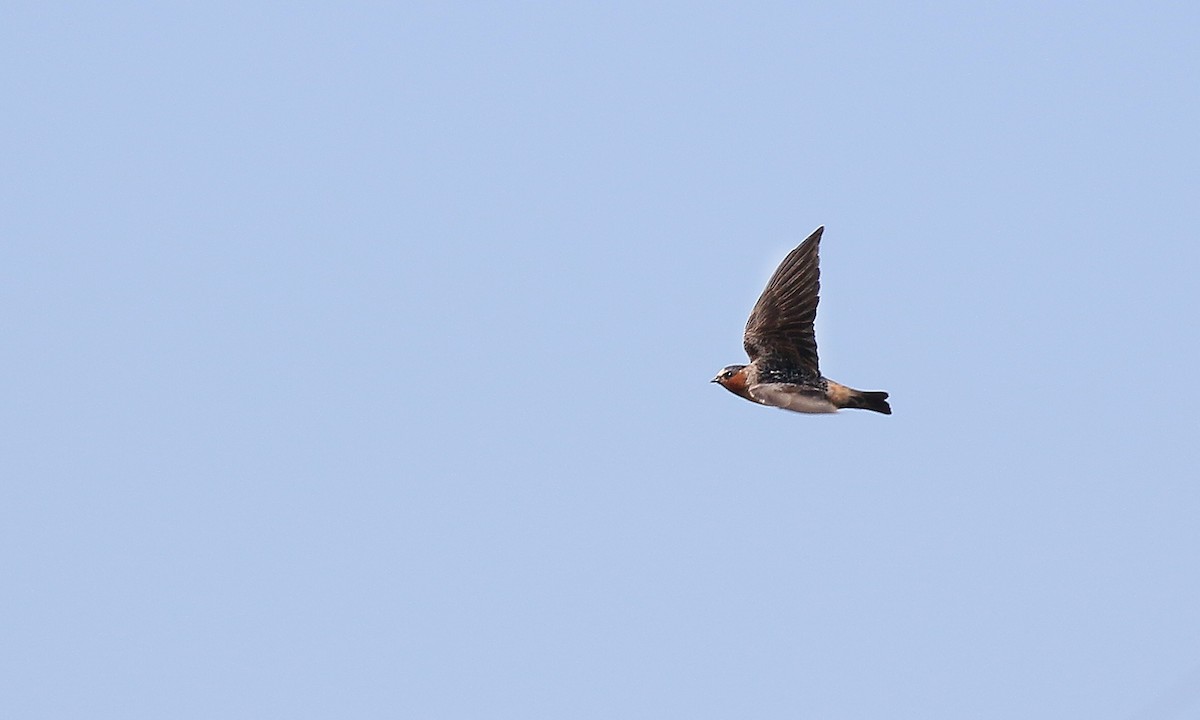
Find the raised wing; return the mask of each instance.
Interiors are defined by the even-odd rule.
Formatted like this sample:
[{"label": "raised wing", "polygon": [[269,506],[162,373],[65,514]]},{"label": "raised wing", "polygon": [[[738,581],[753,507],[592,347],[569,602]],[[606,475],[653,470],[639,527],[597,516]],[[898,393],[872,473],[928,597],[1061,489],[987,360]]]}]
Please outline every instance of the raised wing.
[{"label": "raised wing", "polygon": [[761,356],[798,367],[819,376],[817,348],[813,326],[819,299],[819,244],[824,226],[818,228],[796,248],[789,253],[774,273],[752,311],[747,323],[744,336],[744,347],[752,362]]}]

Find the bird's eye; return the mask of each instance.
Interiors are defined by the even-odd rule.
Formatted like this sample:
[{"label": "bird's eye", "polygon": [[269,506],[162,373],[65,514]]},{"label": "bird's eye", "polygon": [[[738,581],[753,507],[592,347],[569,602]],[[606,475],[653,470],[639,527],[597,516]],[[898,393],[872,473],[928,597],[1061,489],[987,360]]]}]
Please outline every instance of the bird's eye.
[{"label": "bird's eye", "polygon": [[732,371],[727,371],[722,375],[723,379],[728,379],[732,377],[735,373]]}]

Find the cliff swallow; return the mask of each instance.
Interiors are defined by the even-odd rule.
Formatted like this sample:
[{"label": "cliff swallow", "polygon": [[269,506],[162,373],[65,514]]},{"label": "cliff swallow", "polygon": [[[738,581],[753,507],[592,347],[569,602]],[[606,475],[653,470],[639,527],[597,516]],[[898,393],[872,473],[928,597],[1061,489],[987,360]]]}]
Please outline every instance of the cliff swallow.
[{"label": "cliff swallow", "polygon": [[818,368],[818,356],[813,325],[819,299],[819,244],[824,228],[819,227],[786,257],[774,273],[750,314],[744,333],[744,346],[751,364],[727,366],[712,380],[738,396],[757,403],[804,413],[831,413],[843,408],[858,408],[891,415],[887,392],[856,390],[823,377]]}]

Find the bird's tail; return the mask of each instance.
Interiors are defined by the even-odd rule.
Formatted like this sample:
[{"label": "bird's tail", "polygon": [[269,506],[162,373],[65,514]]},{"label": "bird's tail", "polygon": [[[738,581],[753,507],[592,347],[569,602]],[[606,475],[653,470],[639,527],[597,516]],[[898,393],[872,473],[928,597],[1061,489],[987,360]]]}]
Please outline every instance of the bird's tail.
[{"label": "bird's tail", "polygon": [[891,407],[887,401],[888,393],[881,391],[861,391],[851,389],[840,406],[845,408],[864,409],[888,415],[892,414]]},{"label": "bird's tail", "polygon": [[887,415],[891,415],[891,408],[887,401],[888,393],[881,391],[862,391],[842,385],[826,378],[829,398],[836,408],[865,409]]},{"label": "bird's tail", "polygon": [[881,391],[859,391],[850,397],[850,403],[847,407],[866,409],[887,415],[892,413],[891,407],[887,401],[888,393]]}]

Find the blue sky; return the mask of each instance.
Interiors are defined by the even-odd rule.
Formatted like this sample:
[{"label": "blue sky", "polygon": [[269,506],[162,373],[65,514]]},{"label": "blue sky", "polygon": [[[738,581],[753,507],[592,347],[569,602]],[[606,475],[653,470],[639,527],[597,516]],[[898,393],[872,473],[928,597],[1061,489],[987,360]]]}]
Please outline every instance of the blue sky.
[{"label": "blue sky", "polygon": [[[0,715],[27,718],[1022,718],[1167,719],[1200,712],[1200,448],[1196,407],[1200,121],[1196,8],[1184,3],[714,4],[710,3],[8,5],[0,16],[3,154],[0,265],[4,413],[0,415]],[[826,225],[817,334],[824,373],[848,385],[891,392],[895,415],[803,416],[752,406],[707,383],[721,366],[740,361],[744,318],[778,260],[818,225]]]}]

